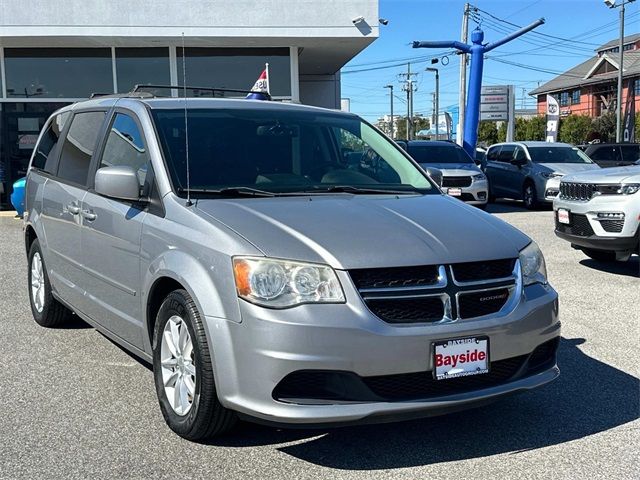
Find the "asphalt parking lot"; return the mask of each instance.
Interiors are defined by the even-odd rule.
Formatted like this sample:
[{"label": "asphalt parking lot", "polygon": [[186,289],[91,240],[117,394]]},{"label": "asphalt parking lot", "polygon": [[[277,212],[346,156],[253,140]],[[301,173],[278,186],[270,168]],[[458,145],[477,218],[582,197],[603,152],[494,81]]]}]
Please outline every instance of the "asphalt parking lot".
[{"label": "asphalt parking lot", "polygon": [[67,328],[56,330],[37,327],[30,314],[26,285],[26,265],[20,220],[0,216],[0,445],[0,479],[65,478],[210,478],[270,478],[321,479],[326,478],[395,479],[488,478],[620,479],[640,478],[640,264],[638,258],[611,266],[592,261],[554,236],[552,211],[528,212],[511,203],[491,205],[490,211],[529,234],[545,252],[550,280],[560,293],[563,337],[559,355],[561,379],[536,391],[515,396],[486,407],[453,415],[403,423],[324,430],[280,430],[246,423],[230,435],[205,445],[190,443],[176,436],[166,427],[158,408],[150,369],[79,320]]}]

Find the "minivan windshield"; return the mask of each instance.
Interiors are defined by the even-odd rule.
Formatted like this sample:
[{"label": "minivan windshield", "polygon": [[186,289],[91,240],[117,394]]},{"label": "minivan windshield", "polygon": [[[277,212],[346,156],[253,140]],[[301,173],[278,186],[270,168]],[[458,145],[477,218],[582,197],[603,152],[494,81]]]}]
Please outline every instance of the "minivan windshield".
[{"label": "minivan windshield", "polygon": [[586,154],[576,147],[564,146],[545,146],[533,147],[529,146],[528,149],[531,159],[535,163],[594,163]]},{"label": "minivan windshield", "polygon": [[472,158],[468,155],[464,149],[453,144],[449,145],[410,145],[408,147],[408,152],[415,161],[421,164],[441,163],[448,164],[474,164]]},{"label": "minivan windshield", "polygon": [[[355,116],[293,109],[267,108],[241,108],[223,109],[193,108],[188,110],[187,121],[189,161],[189,189],[192,193],[210,195],[250,195],[261,196],[307,192],[323,193],[332,192],[365,193],[440,193],[417,167],[407,159],[398,147],[368,124]],[[152,114],[170,176],[175,190],[181,195],[187,194],[187,177],[185,127],[185,111],[181,109],[152,109]]]}]

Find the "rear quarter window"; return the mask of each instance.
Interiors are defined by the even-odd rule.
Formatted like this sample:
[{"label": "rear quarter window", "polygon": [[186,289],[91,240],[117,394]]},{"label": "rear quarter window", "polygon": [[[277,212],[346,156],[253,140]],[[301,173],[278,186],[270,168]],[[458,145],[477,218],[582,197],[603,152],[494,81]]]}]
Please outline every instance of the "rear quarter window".
[{"label": "rear quarter window", "polygon": [[58,150],[58,146],[62,130],[71,112],[63,112],[52,117],[45,127],[37,145],[34,151],[31,166],[49,173],[53,173],[55,166],[55,162]]}]

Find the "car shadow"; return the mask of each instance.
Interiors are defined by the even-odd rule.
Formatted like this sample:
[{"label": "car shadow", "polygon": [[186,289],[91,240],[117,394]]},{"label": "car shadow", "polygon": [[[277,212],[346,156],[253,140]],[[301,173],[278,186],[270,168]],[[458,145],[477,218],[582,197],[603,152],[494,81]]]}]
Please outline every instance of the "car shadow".
[{"label": "car shadow", "polygon": [[64,322],[60,325],[59,325],[54,328],[61,330],[78,330],[94,328],[89,324],[87,323],[74,313]]},{"label": "car shadow", "polygon": [[[585,339],[562,339],[559,352],[560,379],[537,390],[510,397],[488,406],[449,415],[399,423],[315,430],[286,430],[247,424],[227,436],[211,441],[213,445],[239,448],[260,445],[274,445],[279,451],[310,463],[337,469],[362,470],[403,468],[482,457],[504,453],[517,454],[524,451],[551,446],[575,440],[620,426],[638,418],[640,414],[640,382],[637,378],[583,353],[578,346],[584,343]],[[297,442],[283,447],[277,444]]]},{"label": "car shadow", "polygon": [[616,262],[603,262],[591,259],[584,259],[579,262],[580,264],[592,269],[615,274],[640,278],[640,256],[632,256],[629,260],[624,262],[620,261]]}]

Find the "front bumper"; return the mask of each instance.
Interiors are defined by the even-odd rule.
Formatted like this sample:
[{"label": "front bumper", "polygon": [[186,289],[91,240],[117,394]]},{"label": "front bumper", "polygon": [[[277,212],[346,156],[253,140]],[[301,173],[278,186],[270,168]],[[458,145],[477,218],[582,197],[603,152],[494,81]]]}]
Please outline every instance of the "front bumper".
[{"label": "front bumper", "polygon": [[[222,405],[244,415],[268,423],[295,425],[329,425],[400,419],[408,416],[427,416],[465,408],[508,394],[537,387],[556,378],[559,373],[554,361],[543,371],[490,387],[457,394],[406,401],[312,401],[308,399],[297,401],[280,401],[274,398],[274,389],[289,374],[300,371],[350,372],[363,378],[379,376],[431,371],[433,367],[431,348],[433,341],[458,337],[485,335],[489,337],[491,362],[529,354],[542,344],[560,336],[557,293],[550,286],[534,285],[524,289],[520,304],[506,316],[423,325],[394,325],[383,322],[368,310],[356,292],[346,289],[347,304],[337,305],[305,305],[285,310],[270,310],[241,301],[242,323],[236,323],[213,317],[206,317],[207,332],[214,354],[217,392]],[[348,281],[344,272],[339,272],[341,282]]]},{"label": "front bumper", "polygon": [[[640,207],[635,198],[624,196],[596,196],[588,201],[576,201],[559,198],[555,199],[553,205],[556,228],[555,232],[557,236],[569,242],[578,247],[614,251],[638,251],[638,235],[640,220]],[[559,230],[557,221],[558,209],[568,210],[572,214],[583,215],[587,220],[592,232],[587,235],[577,235],[570,232]],[[603,227],[602,218],[598,219],[598,213],[611,213],[624,214],[624,222],[622,228],[619,232],[608,231]]]},{"label": "front bumper", "polygon": [[443,193],[448,193],[449,188],[461,191],[461,196],[450,195],[472,205],[486,205],[488,200],[488,180],[481,180],[479,181],[473,181],[471,185],[467,187],[442,187]]}]

